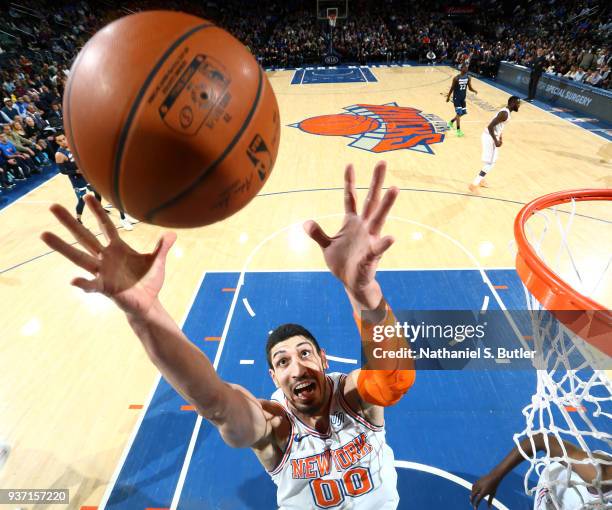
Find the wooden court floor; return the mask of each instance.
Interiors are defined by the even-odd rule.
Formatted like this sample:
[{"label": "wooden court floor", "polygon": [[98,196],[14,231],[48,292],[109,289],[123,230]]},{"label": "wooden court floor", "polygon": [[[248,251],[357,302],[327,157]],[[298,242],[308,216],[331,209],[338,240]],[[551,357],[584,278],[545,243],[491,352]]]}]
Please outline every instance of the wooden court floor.
[{"label": "wooden court floor", "polygon": [[[341,108],[359,103],[410,106],[448,120],[455,114],[445,99],[454,71],[448,67],[373,68],[377,83],[291,85],[292,71],[281,71],[268,74],[278,98],[283,126],[280,150],[274,171],[262,194],[243,211],[223,223],[200,229],[179,231],[177,243],[170,254],[162,300],[175,320],[182,321],[205,270],[241,270],[247,263],[250,270],[320,269],[325,266],[317,247],[302,234],[300,222],[313,217],[332,230],[340,222],[342,207],[342,181],[344,164],[354,162],[358,187],[367,188],[374,163],[383,158],[389,163],[386,185],[396,185],[402,189],[386,229],[398,240],[381,265],[386,268],[484,268],[513,267],[515,255],[511,248],[513,221],[522,204],[542,194],[563,189],[612,186],[610,142],[524,102],[506,129],[499,159],[488,180],[492,186],[477,197],[469,194],[466,187],[481,167],[480,133],[509,94],[474,79],[478,102],[470,98],[461,139],[449,132],[443,142],[432,146],[434,155],[404,149],[378,154],[350,147],[348,138],[310,135],[288,125],[314,116],[344,112]],[[73,209],[75,198],[67,178],[60,174],[0,212],[0,436],[13,445],[13,451],[0,475],[1,488],[70,488],[73,508],[99,503],[141,411],[129,407],[145,402],[157,375],[123,317],[104,297],[83,294],[68,283],[79,271],[39,241],[40,232],[52,230],[68,238],[47,210],[54,201]],[[589,264],[590,257],[607,250],[601,221],[580,219],[576,240],[579,262]],[[139,223],[132,232],[120,232],[137,250],[151,250],[161,230],[156,227]],[[611,221],[612,212],[602,207],[592,210],[591,215]],[[84,223],[98,233],[93,217],[85,211]]]}]

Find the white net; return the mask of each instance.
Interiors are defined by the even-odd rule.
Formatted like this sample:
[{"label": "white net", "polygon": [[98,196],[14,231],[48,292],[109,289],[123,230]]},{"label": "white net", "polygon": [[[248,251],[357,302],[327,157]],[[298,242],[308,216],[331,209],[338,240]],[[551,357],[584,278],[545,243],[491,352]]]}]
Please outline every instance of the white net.
[{"label": "white net", "polygon": [[[610,367],[610,357],[596,349],[561,323],[538,302],[525,286],[525,296],[530,313],[533,330],[532,339],[536,354],[534,365],[537,370],[537,388],[530,404],[523,409],[526,425],[525,429],[513,437],[522,455],[531,463],[524,482],[526,492],[540,498],[547,497],[549,506],[541,508],[569,509],[612,509],[612,486],[604,483],[603,474],[606,467],[612,465],[612,389],[610,374],[603,369]],[[535,253],[562,279],[583,295],[596,297],[609,308],[612,283],[609,270],[612,262],[612,223],[609,201],[595,203],[579,202],[588,214],[577,214],[578,203],[573,201],[563,207],[554,207],[537,212],[525,224],[525,233]],[[594,478],[588,482],[575,473],[579,463],[594,467]],[[579,460],[576,455],[569,455],[562,440],[573,442],[583,453]],[[540,434],[544,435],[546,450],[543,455],[536,453],[534,438]],[[531,448],[528,454],[519,445],[526,438],[530,438]],[[550,435],[557,439],[556,448],[551,448]],[[539,479],[537,485],[532,482],[534,473]],[[553,454],[561,444],[562,454]],[[608,338],[612,343],[612,330]]]}]

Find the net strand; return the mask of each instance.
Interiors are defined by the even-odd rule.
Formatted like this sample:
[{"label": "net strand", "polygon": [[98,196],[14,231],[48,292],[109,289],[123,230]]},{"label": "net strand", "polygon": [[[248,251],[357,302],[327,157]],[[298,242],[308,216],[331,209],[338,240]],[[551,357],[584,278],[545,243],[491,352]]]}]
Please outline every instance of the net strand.
[{"label": "net strand", "polygon": [[[527,307],[530,312],[535,352],[534,365],[537,370],[537,380],[536,391],[529,404],[522,411],[526,425],[524,430],[513,437],[521,455],[528,460],[530,464],[524,479],[525,493],[534,495],[538,488],[531,483],[531,476],[535,473],[540,479],[539,487],[547,487],[551,504],[558,510],[562,510],[562,504],[557,495],[557,486],[567,489],[581,486],[595,490],[595,501],[586,501],[578,491],[582,502],[580,510],[609,508],[610,500],[602,490],[602,466],[612,466],[612,458],[606,459],[596,455],[590,443],[595,439],[603,444],[606,452],[612,451],[612,386],[604,371],[592,368],[597,366],[594,352],[583,340],[554,318],[523,286]],[[556,208],[550,208],[561,237],[553,258],[558,268],[562,257],[567,255],[580,284],[584,288],[584,280],[572,253],[569,238],[576,214],[576,201],[572,199],[568,222],[564,225]],[[544,220],[539,233],[535,233],[529,221],[524,227],[535,253],[543,260],[543,245],[552,224],[548,215],[538,210],[531,216]],[[572,476],[572,466],[581,464],[594,466],[596,475],[591,484],[576,476]],[[586,458],[580,461],[570,457],[563,442],[564,437],[575,443],[586,453]],[[543,456],[538,456],[535,449],[534,436],[543,434],[546,452]],[[551,454],[549,434],[556,438],[562,449],[562,456],[556,457]],[[550,479],[551,467],[563,465],[563,473]],[[521,449],[520,441],[528,437],[532,455]],[[612,262],[611,256],[594,288],[599,286]]]},{"label": "net strand", "polygon": [[595,283],[591,292],[593,294],[598,290],[599,286],[604,279],[608,272],[612,264],[612,254],[608,259],[607,263],[602,272],[601,271],[601,276],[599,277]]},{"label": "net strand", "polygon": [[556,207],[552,209],[561,235],[561,240],[558,252],[557,253],[557,259],[555,267],[559,267],[559,260],[562,252],[565,252],[568,256],[572,265],[572,267],[580,283],[581,289],[584,292],[584,284],[581,275],[569,246],[568,233],[571,229],[576,211],[576,201],[571,199],[572,208],[565,228],[559,216],[558,210]]}]

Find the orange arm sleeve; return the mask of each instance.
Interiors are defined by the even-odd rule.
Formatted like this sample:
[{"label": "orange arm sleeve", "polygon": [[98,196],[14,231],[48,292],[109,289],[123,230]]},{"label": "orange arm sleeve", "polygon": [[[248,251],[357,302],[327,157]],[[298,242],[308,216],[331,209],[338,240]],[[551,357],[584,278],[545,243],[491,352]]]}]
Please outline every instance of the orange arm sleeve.
[{"label": "orange arm sleeve", "polygon": [[[400,369],[398,360],[395,368],[387,370],[370,370],[362,368],[358,377],[357,389],[360,396],[363,400],[371,404],[387,407],[396,404],[414,383],[416,376],[413,362],[411,363],[412,369],[406,369],[406,360],[402,362],[404,368]],[[374,325],[362,320],[355,314],[354,317],[361,334],[362,341],[371,341]],[[386,312],[385,318],[377,325],[395,325],[396,319],[390,307],[385,302]],[[392,339],[398,346],[407,345],[405,338],[396,337]]]}]

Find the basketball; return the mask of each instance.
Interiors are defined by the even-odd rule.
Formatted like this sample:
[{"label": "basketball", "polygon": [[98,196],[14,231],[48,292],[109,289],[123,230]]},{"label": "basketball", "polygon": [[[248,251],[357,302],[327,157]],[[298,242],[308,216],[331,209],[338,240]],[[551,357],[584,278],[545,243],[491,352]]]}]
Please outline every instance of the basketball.
[{"label": "basketball", "polygon": [[115,206],[140,220],[166,227],[193,227],[207,225],[224,219],[241,209],[257,194],[269,177],[276,159],[280,138],[280,120],[276,97],[263,71],[247,48],[226,31],[199,17],[173,11],[147,11],[120,18],[98,31],[81,50],[73,64],[63,97],[64,129],[76,163],[92,186]]}]

